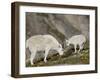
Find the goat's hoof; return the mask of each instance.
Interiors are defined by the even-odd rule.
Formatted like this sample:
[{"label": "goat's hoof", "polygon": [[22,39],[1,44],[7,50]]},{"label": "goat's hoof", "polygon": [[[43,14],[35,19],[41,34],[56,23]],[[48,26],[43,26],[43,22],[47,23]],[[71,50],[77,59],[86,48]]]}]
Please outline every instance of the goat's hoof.
[{"label": "goat's hoof", "polygon": [[44,60],[45,63],[47,63],[47,60]]},{"label": "goat's hoof", "polygon": [[31,65],[34,65],[34,63],[31,63]]}]

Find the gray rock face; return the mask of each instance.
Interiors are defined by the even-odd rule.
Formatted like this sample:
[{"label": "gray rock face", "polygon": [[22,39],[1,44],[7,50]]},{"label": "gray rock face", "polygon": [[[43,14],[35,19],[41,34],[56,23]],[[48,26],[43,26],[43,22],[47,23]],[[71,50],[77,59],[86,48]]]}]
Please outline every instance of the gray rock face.
[{"label": "gray rock face", "polygon": [[[89,40],[89,16],[85,15],[77,15],[61,14],[52,14],[40,13],[26,12],[26,40],[32,36],[41,34],[45,35],[46,34],[50,34],[56,38],[63,46],[64,44],[65,39],[67,39],[75,35],[82,34],[86,36],[87,40]],[[26,60],[28,60],[30,56],[31,53],[30,52],[27,48],[26,51]],[[40,53],[37,56],[36,54],[36,58],[37,60],[44,57],[43,53],[44,52]],[[51,52],[53,53],[49,56],[53,56],[51,55],[55,54],[55,52]]]}]

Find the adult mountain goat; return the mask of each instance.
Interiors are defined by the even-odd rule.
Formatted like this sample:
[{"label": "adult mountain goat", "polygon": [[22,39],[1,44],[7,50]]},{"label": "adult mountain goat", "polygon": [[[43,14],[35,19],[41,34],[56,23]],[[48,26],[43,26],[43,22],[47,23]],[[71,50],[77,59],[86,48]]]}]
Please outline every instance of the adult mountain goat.
[{"label": "adult mountain goat", "polygon": [[47,59],[46,59],[49,52],[49,50],[55,50],[61,55],[63,55],[62,46],[53,36],[49,35],[35,35],[37,36],[33,36],[26,41],[26,48],[30,48],[29,49],[31,53],[30,59],[31,65],[35,64],[33,62],[35,61],[33,61],[38,50],[39,51],[45,51],[44,63],[45,62],[47,62]]},{"label": "adult mountain goat", "polygon": [[82,51],[85,41],[86,43],[86,39],[84,35],[76,35],[74,36],[73,36],[67,40],[66,41],[67,46],[71,45],[70,44],[74,45],[75,52],[74,53],[78,52],[77,51],[77,49],[76,49],[78,44],[79,48],[78,53],[79,53],[81,49]]}]

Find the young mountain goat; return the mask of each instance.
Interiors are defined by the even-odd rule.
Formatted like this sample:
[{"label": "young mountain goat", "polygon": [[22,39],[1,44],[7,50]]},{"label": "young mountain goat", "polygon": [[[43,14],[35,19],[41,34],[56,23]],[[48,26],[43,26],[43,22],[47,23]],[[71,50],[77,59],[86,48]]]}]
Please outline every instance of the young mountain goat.
[{"label": "young mountain goat", "polygon": [[45,51],[44,63],[45,62],[47,62],[47,59],[46,59],[49,52],[49,50],[55,50],[61,55],[63,55],[62,46],[53,36],[49,35],[35,35],[37,36],[33,36],[26,41],[26,48],[30,48],[29,49],[31,53],[30,60],[32,66],[34,64],[33,61],[38,50],[39,51]]},{"label": "young mountain goat", "polygon": [[76,35],[74,36],[73,36],[67,40],[66,41],[67,46],[71,45],[70,44],[74,45],[75,52],[74,53],[78,52],[77,51],[77,49],[76,49],[78,44],[79,48],[78,53],[79,53],[81,49],[82,51],[85,41],[86,43],[86,39],[84,35]]}]

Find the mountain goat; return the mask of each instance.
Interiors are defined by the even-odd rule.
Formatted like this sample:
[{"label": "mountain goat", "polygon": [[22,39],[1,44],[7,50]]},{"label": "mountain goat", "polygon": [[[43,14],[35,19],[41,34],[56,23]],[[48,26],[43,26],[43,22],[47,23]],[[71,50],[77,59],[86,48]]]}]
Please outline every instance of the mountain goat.
[{"label": "mountain goat", "polygon": [[33,61],[38,50],[39,51],[45,51],[45,55],[44,60],[45,64],[47,61],[47,59],[46,59],[49,52],[49,50],[55,50],[61,55],[63,55],[62,45],[52,36],[50,35],[35,35],[37,36],[33,36],[26,41],[26,48],[30,48],[29,49],[31,53],[30,60],[32,66],[34,64]]},{"label": "mountain goat", "polygon": [[86,43],[86,39],[84,35],[76,35],[74,36],[73,36],[67,40],[66,41],[67,46],[71,45],[70,44],[74,45],[75,52],[74,53],[78,52],[77,51],[77,49],[76,49],[78,44],[79,48],[78,53],[79,53],[81,49],[82,51],[85,41]]}]

